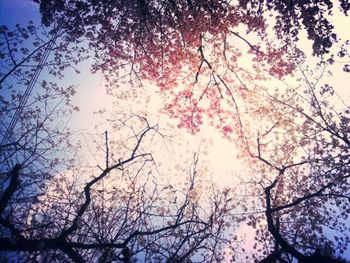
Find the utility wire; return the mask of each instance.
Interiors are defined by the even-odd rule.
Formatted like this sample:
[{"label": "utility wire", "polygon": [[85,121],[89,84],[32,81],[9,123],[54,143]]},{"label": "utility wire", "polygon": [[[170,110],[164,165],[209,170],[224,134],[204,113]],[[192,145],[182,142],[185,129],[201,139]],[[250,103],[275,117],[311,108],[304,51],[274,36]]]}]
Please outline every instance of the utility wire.
[{"label": "utility wire", "polygon": [[40,59],[40,60],[30,81],[22,97],[14,115],[13,116],[9,125],[5,133],[3,138],[2,138],[0,146],[4,146],[8,141],[23,110],[32,91],[41,72],[48,58],[56,39],[59,34],[59,28],[57,31],[52,37],[49,42],[50,42],[46,47],[44,52]]}]

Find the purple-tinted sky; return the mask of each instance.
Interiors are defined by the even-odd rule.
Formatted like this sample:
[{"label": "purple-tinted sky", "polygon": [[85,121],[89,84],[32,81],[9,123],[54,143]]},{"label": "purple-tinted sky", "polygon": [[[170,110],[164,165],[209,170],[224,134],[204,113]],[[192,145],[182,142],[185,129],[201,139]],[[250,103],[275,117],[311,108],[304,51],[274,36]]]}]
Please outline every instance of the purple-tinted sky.
[{"label": "purple-tinted sky", "polygon": [[31,0],[0,0],[0,24],[5,26],[11,27],[18,23],[24,24],[31,20],[34,22],[40,22],[40,16],[37,4],[36,4]]}]

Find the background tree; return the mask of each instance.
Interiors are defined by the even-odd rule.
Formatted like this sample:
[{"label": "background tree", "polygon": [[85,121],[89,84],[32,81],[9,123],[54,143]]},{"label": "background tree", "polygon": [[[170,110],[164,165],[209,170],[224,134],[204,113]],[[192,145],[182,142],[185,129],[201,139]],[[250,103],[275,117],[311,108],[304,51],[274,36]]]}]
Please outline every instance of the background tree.
[{"label": "background tree", "polygon": [[[2,25],[0,33],[1,61],[0,79],[1,90],[0,129],[1,138],[0,153],[0,172],[1,178],[0,182],[1,202],[1,236],[6,235],[17,237],[19,232],[26,223],[29,209],[43,192],[47,182],[56,171],[72,164],[72,155],[63,151],[70,147],[69,132],[65,124],[67,115],[75,109],[70,102],[71,97],[75,92],[73,87],[63,88],[52,82],[41,81],[40,85],[30,97],[28,93],[37,80],[35,76],[37,68],[45,66],[53,60],[49,59],[40,64],[42,55],[46,46],[50,44],[50,40],[46,40],[45,36],[38,33],[39,29],[30,22],[27,27],[18,26],[12,31]],[[51,66],[49,71],[55,73],[56,66]]]},{"label": "background tree", "polygon": [[[144,261],[151,262],[190,262],[193,257],[198,261],[220,262],[223,257],[222,250],[228,237],[225,233],[227,218],[232,205],[228,195],[228,190],[221,192],[213,189],[213,192],[201,197],[196,191],[197,171],[197,155],[195,155],[189,172],[187,188],[182,191],[177,190],[171,185],[162,185],[151,175],[155,168],[152,155],[142,150],[146,137],[158,132],[157,126],[149,126],[146,119],[137,117],[145,125],[144,129],[135,132],[129,140],[120,142],[128,147],[132,140],[134,146],[126,149],[129,154],[115,161],[113,157],[114,148],[109,146],[108,132],[105,133],[105,157],[104,164],[93,170],[74,167],[57,175],[46,181],[46,191],[27,207],[24,215],[13,209],[15,204],[17,191],[26,187],[19,179],[23,177],[20,165],[16,165],[8,174],[9,182],[4,189],[1,200],[2,224],[1,250],[16,251],[17,256],[11,256],[23,261],[60,262],[70,260],[77,262],[84,262],[88,261],[101,262],[119,261],[124,262]],[[96,175],[91,178],[87,175],[94,171]],[[202,197],[207,206],[200,206]],[[81,180],[87,181],[82,185]]]},{"label": "background tree", "polygon": [[[61,131],[58,126],[65,126],[65,116],[78,109],[71,104],[71,98],[76,92],[74,86],[62,87],[55,82],[54,77],[63,78],[63,69],[73,66],[79,62],[84,54],[83,49],[76,50],[74,46],[63,45],[60,41],[61,33],[49,34],[42,28],[34,26],[30,21],[27,26],[23,27],[17,24],[14,30],[10,30],[6,26],[2,26],[0,32],[0,51],[1,63],[0,78],[1,122],[0,131],[2,136],[1,145],[1,163],[10,170],[17,162],[26,163],[38,162],[49,167],[54,164],[49,161],[50,149],[55,145],[61,144],[62,146],[68,143],[66,139],[68,133],[68,129]],[[39,77],[40,72],[52,77],[49,81]],[[40,151],[35,145],[41,144]],[[72,52],[78,53],[72,56]]]},{"label": "background tree", "polygon": [[[129,83],[138,84],[146,79],[153,81],[161,90],[165,98],[166,109],[171,116],[179,119],[179,126],[184,127],[195,133],[204,121],[204,115],[211,119],[214,114],[222,120],[228,119],[224,112],[225,104],[221,98],[229,99],[231,104],[236,104],[232,99],[236,101],[243,99],[242,82],[265,79],[270,76],[281,78],[293,72],[295,68],[295,58],[303,60],[303,53],[293,44],[298,42],[299,33],[305,29],[308,37],[313,43],[313,53],[321,57],[328,53],[332,45],[338,41],[336,34],[330,21],[334,9],[332,1],[296,1],[291,2],[279,1],[172,1],[67,1],[43,1],[38,1],[44,25],[58,24],[68,32],[68,39],[85,39],[95,53],[93,71],[99,70],[103,71],[111,89]],[[341,13],[347,14],[349,7],[348,1],[339,1]],[[221,131],[227,132],[225,121],[213,121]],[[239,114],[237,105],[232,105],[234,114]],[[273,25],[273,32],[269,33],[267,27]]]},{"label": "background tree", "polygon": [[[275,88],[270,79],[280,80],[293,73],[304,59],[303,53],[295,47],[302,23],[313,43],[313,54],[324,58],[320,66],[333,64],[334,59],[331,55],[329,60],[324,57],[337,40],[328,18],[332,15],[332,2],[240,1],[234,4],[221,1],[91,1],[39,1],[45,25],[59,24],[64,43],[87,40],[96,61],[92,71],[103,70],[111,90],[116,87],[150,80],[159,86],[165,101],[165,111],[171,116],[179,119],[179,127],[184,127],[193,133],[197,132],[205,120],[218,128],[227,139],[235,142],[240,151],[240,156],[252,170],[245,183],[251,185],[250,200],[245,199],[229,222],[221,218],[229,210],[225,205],[230,199],[229,191],[213,194],[211,212],[202,214],[197,207],[198,195],[192,186],[195,179],[190,179],[188,188],[169,202],[169,210],[163,210],[161,193],[175,194],[170,186],[150,183],[148,175],[141,179],[145,167],[153,161],[150,154],[138,148],[142,141],[144,131],[158,132],[146,122],[145,129],[132,129],[134,143],[125,154],[126,159],[113,160],[106,135],[104,164],[94,178],[86,182],[84,189],[74,193],[75,183],[67,182],[65,186],[51,186],[59,192],[68,192],[64,207],[56,207],[60,200],[54,195],[47,197],[41,205],[29,206],[54,221],[56,228],[45,229],[44,233],[50,235],[44,240],[56,247],[45,247],[44,253],[23,255],[40,260],[56,257],[62,259],[104,261],[114,258],[125,262],[139,257],[156,260],[163,258],[173,262],[197,258],[202,250],[208,261],[223,261],[223,253],[220,247],[227,238],[218,233],[236,220],[246,222],[256,229],[257,244],[253,247],[258,251],[252,260],[266,262],[315,262],[315,257],[326,262],[342,256],[348,245],[348,152],[348,106],[333,107],[332,89],[328,85],[318,87],[319,78],[311,81],[306,72],[302,71],[306,86]],[[7,180],[3,185],[3,210],[12,215],[8,205],[9,197],[13,198],[19,167],[14,165],[6,170],[13,180]],[[102,184],[117,171],[129,175],[128,190],[111,189]],[[3,240],[7,250],[29,250],[13,244],[7,235]],[[42,243],[37,243],[38,231],[24,242],[34,242],[35,248],[42,248]],[[350,6],[345,1],[340,1],[341,10],[345,15]],[[338,55],[348,57],[346,41]],[[272,34],[268,32],[267,27],[272,22],[277,23]],[[115,225],[115,219],[121,213],[126,219]],[[109,222],[110,229],[103,229],[101,220]],[[115,196],[122,201],[116,205],[111,203]],[[4,226],[10,232],[11,217]],[[161,220],[170,217],[175,223],[171,224]],[[276,15],[274,19],[267,20],[268,13]],[[25,217],[43,223],[42,218]],[[134,227],[145,227],[135,234]],[[92,217],[95,228],[88,227]],[[127,170],[123,164],[130,164]],[[237,45],[237,40],[245,46]],[[237,253],[242,246],[232,252]]]},{"label": "background tree", "polygon": [[[79,147],[73,146],[65,118],[76,108],[71,103],[71,97],[76,93],[72,86],[65,89],[52,82],[44,80],[40,81],[40,86],[28,95],[27,88],[35,77],[37,69],[48,69],[49,74],[63,78],[63,69],[79,62],[84,54],[84,49],[79,50],[75,47],[51,44],[62,35],[56,32],[46,41],[44,35],[37,33],[39,29],[31,23],[25,29],[17,24],[15,32],[2,26],[2,62],[4,66],[1,74],[2,126],[1,162],[0,237],[2,260],[57,262],[67,261],[80,262],[90,261],[103,262],[117,261],[130,262],[137,260],[179,262],[190,261],[193,257],[203,260],[218,261],[224,256],[222,250],[228,237],[226,219],[231,208],[232,199],[228,198],[228,190],[207,192],[207,196],[201,197],[196,188],[198,156],[194,155],[192,164],[188,173],[188,182],[185,189],[180,191],[168,184],[163,184],[151,174],[157,170],[151,153],[144,150],[146,147],[145,138],[153,138],[157,135],[162,136],[157,126],[150,126],[145,118],[133,116],[112,127],[124,127],[128,139],[123,139],[116,144],[115,139],[109,139],[107,131],[104,137],[104,162],[94,168],[82,166],[78,161],[77,154]],[[18,109],[22,108],[12,130],[8,133],[8,128]],[[48,45],[51,53],[43,62],[42,57]],[[82,52],[75,58],[75,52]]]},{"label": "background tree", "polygon": [[319,76],[312,78],[308,71],[303,71],[304,82],[298,87],[288,88],[287,92],[273,91],[267,87],[265,91],[267,108],[256,116],[263,122],[255,122],[255,134],[251,133],[244,140],[247,149],[245,157],[250,164],[253,179],[244,179],[245,183],[249,183],[252,196],[255,200],[255,205],[252,209],[263,211],[247,219],[249,223],[256,231],[256,247],[270,256],[264,258],[256,257],[263,262],[292,262],[293,258],[299,262],[344,262],[334,260],[343,256],[348,249],[349,243],[349,175],[348,171],[349,147],[348,135],[349,123],[349,107],[340,100],[331,86],[327,84],[318,84]]}]

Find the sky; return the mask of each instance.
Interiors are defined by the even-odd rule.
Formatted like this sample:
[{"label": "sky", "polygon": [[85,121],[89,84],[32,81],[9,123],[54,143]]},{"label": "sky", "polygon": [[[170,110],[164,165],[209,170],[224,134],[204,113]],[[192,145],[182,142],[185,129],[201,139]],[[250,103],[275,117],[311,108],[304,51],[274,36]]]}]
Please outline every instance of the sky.
[{"label": "sky", "polygon": [[[95,133],[94,127],[98,126],[101,134],[108,128],[108,124],[101,124],[101,120],[99,115],[94,113],[102,109],[112,110],[117,110],[122,107],[127,110],[141,110],[146,106],[141,103],[135,104],[133,100],[118,101],[114,107],[115,98],[106,94],[104,79],[100,73],[91,74],[89,66],[92,61],[88,61],[81,64],[79,67],[81,74],[76,74],[72,71],[66,72],[64,80],[60,83],[63,85],[75,85],[77,92],[72,101],[74,105],[78,106],[80,110],[72,115],[70,122],[70,127],[74,134],[79,134],[89,132]],[[177,156],[182,156],[191,160],[192,153],[202,149],[201,159],[211,168],[212,177],[219,183],[225,184],[231,181],[232,175],[243,168],[242,163],[234,159],[236,155],[235,146],[224,139],[222,135],[212,127],[205,125],[197,135],[191,135],[185,130],[176,131],[177,135],[173,146]],[[36,23],[40,23],[40,15],[36,4],[26,0],[0,0],[0,24],[5,24],[13,27],[17,23],[25,23],[31,20]],[[148,114],[154,118],[154,121],[160,121],[166,126],[176,127],[177,122],[168,118],[165,114],[159,115],[159,110],[162,106],[161,98],[155,87],[150,86],[142,92],[151,99],[147,106]],[[169,160],[174,160],[173,153],[166,153],[158,152],[159,156],[168,156]],[[96,161],[90,155],[90,162]],[[43,72],[40,78],[42,79],[46,77]],[[208,141],[216,142],[209,146]],[[160,162],[167,161],[162,159]]]},{"label": "sky", "polygon": [[[109,127],[106,123],[101,121],[101,116],[93,113],[103,109],[111,111],[122,109],[133,111],[147,108],[148,114],[153,117],[153,121],[159,121],[166,127],[177,127],[177,122],[168,118],[165,114],[159,115],[159,111],[162,106],[162,100],[157,92],[157,88],[149,84],[143,91],[139,103],[134,103],[134,99],[116,101],[115,98],[106,94],[104,79],[100,73],[91,74],[89,66],[92,61],[86,61],[79,66],[80,74],[76,74],[72,71],[67,71],[61,85],[76,85],[77,93],[73,99],[73,104],[78,106],[80,110],[72,115],[70,121],[70,127],[74,133],[78,134],[90,132],[96,133],[95,127],[98,126],[98,132],[102,133]],[[209,125],[204,125],[199,133],[193,136],[184,130],[176,130],[176,137],[172,152],[165,153],[160,151],[158,156],[168,156],[169,160],[163,160],[160,157],[161,162],[174,161],[174,155],[191,158],[193,152],[201,150],[201,157],[208,167],[210,167],[210,172],[214,180],[224,185],[232,182],[233,175],[245,170],[243,163],[236,158],[237,152],[235,145],[226,140],[219,132]],[[0,24],[4,24],[12,26],[18,23],[25,23],[30,20],[40,24],[40,15],[37,5],[31,1],[23,0],[0,0]],[[333,84],[335,89],[343,100],[350,102],[350,90],[347,86],[350,80],[350,74],[345,74],[342,70],[342,63],[337,63],[333,76],[325,77],[323,81]],[[350,32],[344,25],[350,22],[350,18],[342,15],[332,17],[335,28],[335,31],[344,39],[350,39]],[[302,41],[299,43],[300,47],[308,53],[311,53],[311,43],[302,36]],[[312,66],[318,61],[308,54],[307,64]],[[295,80],[293,77],[286,80],[289,85],[293,85]],[[145,105],[142,101],[145,96],[150,99],[149,103]],[[88,154],[87,158],[92,162],[96,161]],[[48,77],[41,74],[41,78]]]},{"label": "sky", "polygon": [[[216,130],[212,127],[204,125],[200,132],[194,136],[189,134],[185,130],[176,131],[176,137],[170,151],[164,148],[154,155],[161,161],[164,156],[168,159],[164,161],[176,166],[176,160],[183,161],[179,158],[191,158],[193,152],[201,150],[203,160],[210,169],[210,173],[215,181],[223,186],[235,181],[234,174],[238,174],[244,172],[244,167],[240,161],[235,157],[237,153],[234,144],[229,142]],[[68,71],[64,81],[66,85],[75,84],[77,88],[77,93],[72,102],[81,109],[71,117],[71,129],[77,134],[90,132],[95,133],[94,127],[97,125],[102,139],[102,133],[109,125],[103,126],[99,114],[93,114],[103,108],[110,109],[123,108],[137,111],[137,107],[145,107],[142,103],[135,105],[132,100],[115,102],[115,98],[107,95],[104,86],[104,80],[101,74],[90,74],[89,61],[80,66],[81,74],[76,75]],[[13,25],[31,20],[38,23],[40,20],[39,13],[35,4],[30,1],[24,0],[0,0],[0,24]],[[161,99],[155,88],[150,85],[144,92],[150,99],[147,108],[154,121],[158,121],[166,127],[172,126],[176,128],[176,123],[165,115],[160,116],[158,112],[161,107]],[[350,83],[350,74],[346,74],[341,71],[342,65],[339,62],[333,75],[324,80],[333,84],[336,90],[344,101],[349,103],[350,99],[350,89],[347,84]],[[350,18],[342,16],[335,16],[333,22],[335,26],[335,30],[343,39],[350,39],[350,30],[344,25],[350,25]],[[304,50],[310,49],[310,42],[303,40],[300,45]],[[95,160],[87,152],[87,158],[92,164]],[[309,57],[307,62],[310,64],[315,64],[315,59]],[[246,226],[242,226],[241,232],[246,232]],[[215,143],[207,143],[211,141]]]},{"label": "sky", "polygon": [[[107,95],[104,86],[104,81],[102,75],[98,73],[94,74],[90,73],[89,65],[91,61],[89,61],[80,65],[81,74],[74,74],[71,72],[67,72],[64,82],[64,85],[74,84],[77,88],[77,94],[73,101],[80,108],[80,112],[72,117],[72,128],[76,130],[88,130],[95,126],[98,122],[95,118],[93,113],[103,108],[111,107],[115,99]],[[24,23],[31,20],[36,23],[40,23],[40,15],[36,4],[29,0],[0,0],[0,24],[4,24],[12,26],[18,23]],[[350,90],[347,85],[350,78],[349,74],[343,73],[341,69],[343,64],[336,60],[335,70],[333,76],[326,77],[324,80],[332,84],[339,95],[346,101],[350,98]],[[209,127],[204,127],[199,136],[211,138],[215,134],[215,141],[217,145],[212,151],[216,153],[225,152],[234,146],[229,144],[219,135]],[[350,39],[350,31],[345,25],[350,23],[350,18],[342,15],[335,15],[332,19],[336,31],[342,39]],[[145,94],[150,97],[152,101],[146,106],[153,112],[151,113],[156,115],[161,106],[161,101],[159,96],[156,91],[155,87],[149,87]],[[302,40],[298,45],[309,53],[311,52],[311,47],[310,42],[306,40]],[[309,55],[307,61],[307,65],[314,65],[318,60]],[[136,106],[125,101],[123,107],[132,109]],[[219,158],[215,158],[216,154],[214,156],[215,162],[220,161],[220,166],[227,161],[225,160],[221,162]],[[163,114],[162,118],[167,118]],[[292,78],[290,81],[294,81]]]},{"label": "sky", "polygon": [[6,24],[12,26],[18,23],[22,23],[31,20],[34,22],[40,22],[40,15],[36,4],[30,0],[0,0],[0,20],[1,24]]}]

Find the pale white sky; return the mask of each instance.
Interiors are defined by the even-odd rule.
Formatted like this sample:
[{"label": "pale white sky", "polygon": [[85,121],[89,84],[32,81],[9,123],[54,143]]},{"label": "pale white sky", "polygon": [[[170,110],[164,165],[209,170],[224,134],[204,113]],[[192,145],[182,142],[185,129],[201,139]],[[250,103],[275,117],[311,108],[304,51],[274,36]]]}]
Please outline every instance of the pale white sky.
[{"label": "pale white sky", "polygon": [[[242,162],[236,159],[237,150],[235,148],[234,144],[224,139],[220,133],[212,127],[204,125],[199,133],[195,135],[191,135],[185,130],[176,131],[176,120],[170,120],[167,115],[158,115],[162,105],[155,87],[149,86],[145,92],[150,97],[150,101],[147,105],[147,107],[151,122],[159,121],[164,128],[171,126],[168,130],[170,134],[176,134],[175,142],[169,146],[169,150],[164,147],[154,154],[157,161],[164,164],[162,167],[169,166],[176,167],[177,163],[187,162],[191,160],[192,154],[200,149],[202,153],[200,157],[201,161],[209,168],[209,173],[220,186],[229,185],[234,182],[233,173],[241,173],[245,170]],[[102,126],[100,116],[92,113],[103,108],[113,111],[122,108],[129,109],[135,111],[145,108],[140,98],[140,103],[135,104],[135,100],[120,100],[116,102],[115,98],[105,94],[104,81],[100,74],[96,74],[92,75],[87,64],[79,68],[83,72],[79,75],[68,73],[64,83],[77,85],[77,93],[73,101],[81,109],[71,117],[71,128],[76,132],[84,131],[89,132],[95,132],[94,125],[99,125],[98,130],[101,134],[101,140],[103,139],[102,132],[108,128],[108,125]],[[9,21],[11,24],[18,20],[23,21],[28,18],[36,20],[38,19],[35,9],[32,4],[26,4],[27,0],[0,0],[0,22]],[[349,105],[350,99],[350,74],[345,74],[342,70],[342,64],[338,63],[333,68],[333,77],[328,77],[325,81],[331,83],[344,101]],[[335,26],[335,30],[342,39],[350,39],[350,18],[339,15],[332,19]],[[304,50],[311,50],[309,41],[303,40],[298,45]],[[315,63],[316,59],[308,56],[307,63],[311,65]],[[88,152],[86,157],[93,165],[95,161]],[[242,226],[241,232],[247,232],[246,226]],[[289,78],[288,83],[293,86],[293,80]],[[164,173],[166,173],[168,168],[162,168]],[[115,101],[117,106],[112,106]]]},{"label": "pale white sky", "polygon": [[[195,135],[190,135],[187,131],[176,129],[177,124],[177,120],[172,120],[165,114],[159,114],[162,104],[157,88],[149,84],[145,88],[145,90],[140,90],[141,95],[137,102],[132,98],[128,99],[118,100],[114,97],[106,95],[103,77],[99,74],[90,74],[89,61],[82,64],[79,69],[82,73],[78,75],[72,72],[67,72],[63,84],[68,85],[72,84],[77,86],[77,93],[72,102],[81,108],[79,112],[73,114],[70,124],[72,130],[77,133],[84,132],[95,132],[94,128],[98,124],[98,131],[101,132],[101,139],[103,139],[102,132],[108,128],[108,124],[103,124],[100,115],[93,113],[103,108],[113,111],[124,109],[134,111],[144,110],[146,107],[151,121],[155,122],[159,121],[162,127],[168,129],[169,134],[176,134],[173,145],[173,150],[160,149],[158,153],[154,153],[159,158],[158,162],[171,164],[176,167],[176,161],[181,163],[191,159],[192,153],[201,150],[201,159],[209,169],[209,173],[215,181],[222,185],[229,185],[233,180],[233,174],[245,171],[243,164],[236,158],[237,150],[234,144],[223,138],[222,133],[207,125],[203,125],[200,132]],[[26,0],[0,0],[0,22],[13,24],[17,21],[21,22],[31,19],[39,22],[38,11],[33,3],[28,4]],[[342,70],[342,64],[340,63],[333,67],[334,71],[333,76],[323,79],[334,85],[335,89],[346,103],[349,103],[350,88],[347,86],[350,82],[350,74],[345,74]],[[335,30],[342,39],[350,39],[350,31],[346,25],[350,25],[350,18],[342,15],[335,15],[332,19],[335,26]],[[311,45],[310,41],[305,40],[305,33],[302,41],[297,45],[309,53],[311,52]],[[309,55],[306,63],[312,66],[318,61]],[[90,159],[92,166],[95,161],[88,153],[86,159]],[[291,85],[293,85],[294,78],[290,78],[286,81]],[[151,101],[144,105],[145,97],[149,97]]]}]

